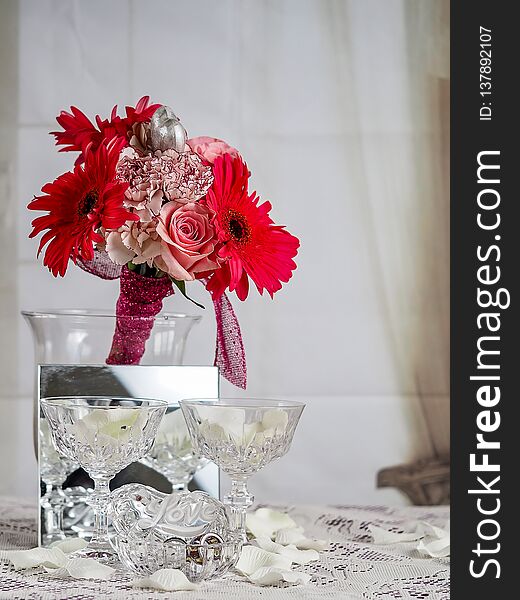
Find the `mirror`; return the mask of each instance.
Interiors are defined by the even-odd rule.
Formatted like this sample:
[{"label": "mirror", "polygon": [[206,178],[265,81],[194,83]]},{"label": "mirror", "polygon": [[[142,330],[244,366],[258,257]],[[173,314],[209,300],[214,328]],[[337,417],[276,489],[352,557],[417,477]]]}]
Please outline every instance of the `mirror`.
[{"label": "mirror", "polygon": [[[219,398],[219,377],[217,368],[208,366],[72,365],[40,365],[38,369],[38,381],[39,399],[58,396],[93,396],[160,399],[168,401],[169,407],[161,423],[154,447],[146,457],[122,470],[111,482],[111,490],[132,482],[143,483],[168,494],[174,489],[199,489],[219,498],[219,474],[217,466],[198,457],[192,450],[190,438],[178,402],[182,398]],[[94,485],[88,475],[69,460],[59,455],[53,447],[48,424],[40,407],[38,455],[40,490],[39,535],[40,544],[46,546],[69,535],[89,537],[93,524],[92,512],[85,499]]]}]

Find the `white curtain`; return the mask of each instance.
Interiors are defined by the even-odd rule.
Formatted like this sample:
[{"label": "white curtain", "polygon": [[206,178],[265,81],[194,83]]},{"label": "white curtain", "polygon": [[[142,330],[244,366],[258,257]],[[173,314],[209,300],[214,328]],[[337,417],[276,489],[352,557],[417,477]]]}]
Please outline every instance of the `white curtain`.
[{"label": "white curtain", "polygon": [[388,1],[369,0],[335,3],[329,21],[333,24],[338,56],[342,62],[338,89],[344,104],[350,106],[353,126],[358,136],[350,142],[356,145],[356,163],[350,166],[349,175],[357,178],[358,218],[369,240],[369,252],[372,274],[386,328],[390,354],[401,388],[420,398],[430,435],[420,452],[444,456],[449,454],[449,93],[449,1],[392,0]]},{"label": "white curtain", "polygon": [[[296,223],[303,240],[301,270],[289,291],[292,305],[275,308],[268,306],[263,316],[263,342],[254,346],[254,364],[264,369],[260,392],[270,385],[273,367],[288,392],[357,396],[399,393],[421,403],[422,411],[411,413],[410,431],[417,433],[415,458],[449,454],[449,0],[330,0],[326,1],[242,2],[239,17],[240,42],[237,60],[242,74],[241,93],[235,104],[241,142],[264,168],[262,186],[274,180],[272,198],[282,200],[283,222]],[[271,343],[282,330],[293,341],[289,357],[286,345],[274,349]],[[258,308],[243,307],[250,322]],[[426,419],[426,436],[418,421]]]}]

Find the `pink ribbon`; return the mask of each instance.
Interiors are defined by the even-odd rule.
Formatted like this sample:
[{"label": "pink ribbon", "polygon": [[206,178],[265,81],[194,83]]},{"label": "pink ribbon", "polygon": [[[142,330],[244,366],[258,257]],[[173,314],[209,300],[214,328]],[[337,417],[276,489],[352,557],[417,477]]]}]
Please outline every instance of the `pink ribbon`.
[{"label": "pink ribbon", "polygon": [[78,266],[85,271],[105,280],[112,280],[120,277],[123,267],[115,264],[111,261],[106,252],[95,251],[93,260],[89,261],[85,261],[78,257],[77,264]]},{"label": "pink ribbon", "polygon": [[131,271],[126,266],[121,270],[120,281],[120,293],[116,305],[116,326],[109,355],[106,360],[106,364],[139,364],[145,350],[145,345],[151,333],[154,323],[155,316],[161,311],[164,298],[173,294],[172,283],[168,277],[152,278],[144,277]]},{"label": "pink ribbon", "polygon": [[219,367],[222,375],[235,386],[246,389],[247,383],[247,370],[245,352],[239,323],[230,301],[224,293],[219,299],[213,301],[216,321],[216,347],[214,364]]},{"label": "pink ribbon", "polygon": [[[125,267],[114,265],[105,252],[96,252],[94,260],[90,261],[77,260],[80,268],[103,279],[120,279],[120,293],[116,306],[116,327],[109,356],[106,360],[107,364],[139,364],[145,350],[145,345],[153,328],[155,316],[161,311],[164,298],[173,294],[172,284],[168,277],[156,278],[143,277]],[[219,367],[221,375],[236,386],[246,390],[247,380],[247,370],[244,345],[238,320],[228,297],[224,293],[218,300],[213,300],[216,322],[216,347],[214,364]]]}]

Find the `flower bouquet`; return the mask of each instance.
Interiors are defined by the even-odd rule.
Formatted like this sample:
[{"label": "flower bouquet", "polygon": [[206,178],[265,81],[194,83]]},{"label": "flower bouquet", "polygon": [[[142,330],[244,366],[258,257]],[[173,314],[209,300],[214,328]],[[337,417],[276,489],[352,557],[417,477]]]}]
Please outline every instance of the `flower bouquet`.
[{"label": "flower bouquet", "polygon": [[276,225],[270,217],[271,203],[261,201],[248,187],[250,172],[239,152],[223,141],[208,137],[189,138],[182,124],[170,108],[159,104],[149,104],[149,97],[142,97],[135,107],[126,107],[124,118],[117,115],[117,105],[107,120],[96,115],[95,124],[76,106],[56,118],[62,130],[52,133],[61,149],[78,153],[73,170],[44,185],[41,196],[34,197],[27,208],[47,213],[34,219],[30,238],[42,234],[37,255],[45,249],[43,262],[54,276],[64,276],[70,260],[86,271],[105,279],[120,279],[120,293],[116,308],[117,321],[111,348],[106,360],[107,364],[138,364],[151,330],[165,298],[173,293],[174,288],[187,297],[186,282],[199,280],[211,295],[216,314],[217,336],[215,363],[233,384],[246,388],[245,357],[239,325],[225,291],[234,292],[242,302],[248,297],[250,279],[261,295],[265,289],[272,297],[292,275],[299,243],[283,226]]}]

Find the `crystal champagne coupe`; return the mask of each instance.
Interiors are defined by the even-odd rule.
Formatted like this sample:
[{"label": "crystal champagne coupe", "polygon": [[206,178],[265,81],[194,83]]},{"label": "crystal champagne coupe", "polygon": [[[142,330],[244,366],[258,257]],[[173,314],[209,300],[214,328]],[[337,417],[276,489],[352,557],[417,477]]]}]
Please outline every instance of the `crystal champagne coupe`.
[{"label": "crystal champagne coupe", "polygon": [[167,478],[172,487],[172,491],[185,491],[196,472],[208,464],[208,460],[195,452],[192,443],[183,414],[178,405],[169,407],[159,427],[155,441],[150,452],[140,462],[157,471]]},{"label": "crystal champagne coupe", "polygon": [[235,528],[240,531],[246,540],[245,519],[247,509],[253,504],[254,498],[248,491],[247,483],[250,476],[274,460],[286,454],[290,447],[295,430],[305,405],[299,402],[276,400],[248,399],[195,399],[179,401],[195,448],[201,455],[214,462],[231,477],[231,492],[224,500],[228,506]]},{"label": "crystal champagne coupe", "polygon": [[95,524],[93,536],[86,547],[74,553],[73,557],[82,557],[93,558],[106,564],[117,564],[117,555],[109,543],[108,534],[107,505],[110,493],[109,482],[117,473],[130,464],[142,458],[151,448],[161,420],[167,407],[167,402],[158,400],[84,396],[86,397],[58,397],[41,399],[41,407],[50,425],[53,442],[57,451],[70,460],[76,462],[91,476],[95,484],[94,490],[87,500],[93,509],[95,516]]}]

